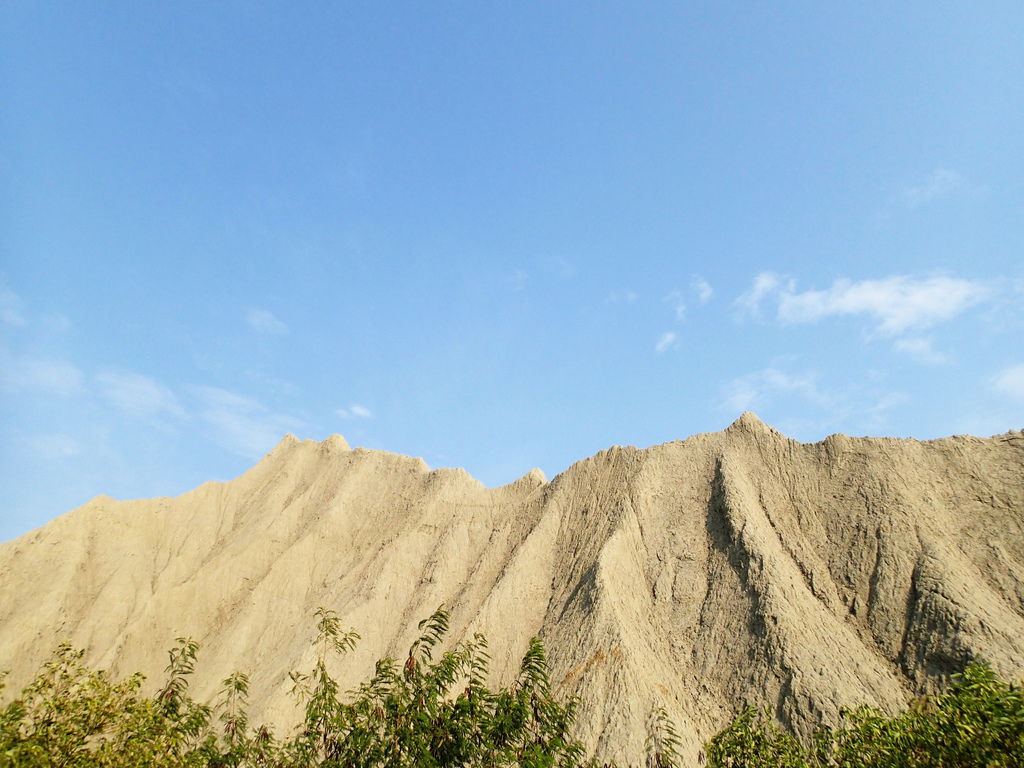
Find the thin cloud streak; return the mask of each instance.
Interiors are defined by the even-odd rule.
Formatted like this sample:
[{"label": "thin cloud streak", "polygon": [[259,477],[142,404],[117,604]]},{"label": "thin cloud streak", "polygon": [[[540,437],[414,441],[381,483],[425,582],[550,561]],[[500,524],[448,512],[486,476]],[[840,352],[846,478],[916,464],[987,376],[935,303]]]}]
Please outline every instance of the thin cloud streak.
[{"label": "thin cloud streak", "polygon": [[36,457],[46,461],[50,461],[73,457],[82,454],[82,447],[75,439],[63,434],[45,434],[28,437],[24,439],[27,449]]},{"label": "thin cloud streak", "polygon": [[709,302],[713,297],[714,291],[709,282],[699,275],[694,275],[691,281],[691,288],[696,292],[699,303],[703,305]]},{"label": "thin cloud streak", "polygon": [[203,386],[194,389],[201,404],[200,418],[211,428],[214,441],[233,453],[249,459],[259,458],[277,443],[284,434],[294,431],[303,425],[301,421],[289,415],[273,411],[254,398],[220,388]]},{"label": "thin cloud streak", "polygon": [[24,326],[27,322],[23,314],[23,310],[24,304],[21,298],[17,294],[2,283],[0,283],[0,323],[9,326]]},{"label": "thin cloud streak", "polygon": [[686,311],[686,304],[683,298],[682,292],[678,290],[673,290],[665,297],[665,301],[670,304],[673,308],[674,315],[677,322],[681,322],[685,319]]},{"label": "thin cloud streak", "polygon": [[100,395],[111,405],[128,414],[150,418],[156,418],[164,415],[180,419],[187,418],[188,414],[171,391],[151,378],[134,372],[105,371],[96,375],[95,380]]},{"label": "thin cloud streak", "polygon": [[733,417],[746,410],[771,414],[772,424],[792,437],[818,440],[821,435],[853,427],[856,431],[886,429],[892,415],[910,399],[904,392],[885,389],[864,381],[850,382],[839,389],[823,388],[819,382],[820,374],[814,371],[790,372],[774,365],[730,379],[720,389],[716,407]]},{"label": "thin cloud streak", "polygon": [[280,336],[288,333],[288,326],[269,311],[256,309],[249,309],[245,316],[245,320],[248,326],[254,331],[261,334],[275,336]]},{"label": "thin cloud streak", "polygon": [[983,283],[943,276],[921,278],[899,275],[873,280],[854,281],[844,278],[836,279],[830,288],[821,290],[796,291],[796,280],[765,271],[755,277],[752,287],[734,302],[741,316],[760,317],[763,302],[773,301],[776,307],[775,316],[778,322],[787,325],[814,323],[828,317],[862,315],[873,319],[877,333],[891,337],[915,330],[922,330],[951,319],[990,296],[990,291]]},{"label": "thin cloud streak", "polygon": [[918,207],[938,199],[962,188],[965,183],[964,178],[958,173],[949,169],[937,168],[920,184],[906,187],[903,191],[902,196],[906,204],[910,207]]},{"label": "thin cloud streak", "polygon": [[1016,400],[1024,401],[1024,364],[1020,364],[1004,369],[1001,373],[997,375],[994,381],[994,386],[996,390]]},{"label": "thin cloud streak", "polygon": [[918,362],[926,364],[941,364],[946,363],[950,360],[947,355],[934,349],[930,339],[922,337],[909,337],[895,340],[894,345],[895,349],[906,354]]},{"label": "thin cloud streak", "polygon": [[792,375],[775,368],[765,368],[733,379],[725,387],[725,395],[721,402],[722,407],[732,412],[754,411],[764,406],[775,394],[794,394],[817,405],[828,405],[832,399],[820,391],[812,375]]},{"label": "thin cloud streak", "polygon": [[624,304],[634,304],[639,297],[639,294],[632,290],[628,289],[611,292],[606,299],[606,303],[615,304],[623,303]]},{"label": "thin cloud streak", "polygon": [[520,269],[516,269],[508,279],[513,291],[519,292],[526,289],[530,281],[530,275],[524,270]]},{"label": "thin cloud streak", "polygon": [[80,369],[69,361],[57,359],[44,359],[15,355],[0,347],[0,390],[12,393],[26,393],[36,395],[52,395],[67,397],[81,394],[84,390],[83,383],[84,377]]},{"label": "thin cloud streak", "polygon": [[[737,312],[738,320],[746,317],[761,318],[761,303],[765,298],[778,293],[780,289],[781,277],[773,272],[765,271],[755,276],[752,286],[748,291],[740,295],[734,302]],[[789,280],[790,286],[795,286],[795,281]]]},{"label": "thin cloud streak", "polygon": [[677,337],[676,332],[668,331],[663,333],[655,345],[655,352],[659,354],[663,353],[676,345]]},{"label": "thin cloud streak", "polygon": [[334,412],[340,417],[345,419],[354,418],[369,419],[373,417],[372,411],[368,408],[359,404],[352,404],[347,409],[343,408],[339,408]]}]

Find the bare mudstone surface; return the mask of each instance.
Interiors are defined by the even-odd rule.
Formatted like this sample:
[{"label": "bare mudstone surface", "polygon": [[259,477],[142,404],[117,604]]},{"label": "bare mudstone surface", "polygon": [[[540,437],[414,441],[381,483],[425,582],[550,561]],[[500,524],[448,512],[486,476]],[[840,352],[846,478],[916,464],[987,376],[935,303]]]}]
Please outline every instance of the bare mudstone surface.
[{"label": "bare mudstone surface", "polygon": [[628,761],[642,755],[648,713],[662,705],[679,726],[689,757],[746,702],[771,708],[781,722],[803,734],[844,707],[868,702],[891,710],[940,685],[971,658],[984,657],[1005,677],[1024,678],[1024,436],[1014,431],[988,439],[953,437],[930,441],[832,436],[818,444],[799,444],[746,413],[726,430],[644,449],[617,446],[576,464],[550,482],[537,470],[502,488],[487,489],[462,470],[430,470],[420,459],[350,447],[337,435],[321,443],[287,437],[261,462],[233,482],[209,483],[179,497],[121,502],[102,496],[18,540],[0,545],[0,667],[11,668],[6,696],[22,686],[61,640],[87,649],[89,662],[121,674],[139,670],[158,681],[175,637],[189,634],[202,643],[194,693],[207,698],[237,668],[252,675],[253,718],[288,727],[299,719],[287,672],[311,666],[315,609],[330,606],[364,639],[336,668],[344,684],[356,685],[382,656],[403,657],[421,619],[443,603],[452,610],[452,642],[482,631],[491,642],[494,684],[509,682],[533,634],[547,643],[557,694],[581,696],[580,735],[597,756]]}]

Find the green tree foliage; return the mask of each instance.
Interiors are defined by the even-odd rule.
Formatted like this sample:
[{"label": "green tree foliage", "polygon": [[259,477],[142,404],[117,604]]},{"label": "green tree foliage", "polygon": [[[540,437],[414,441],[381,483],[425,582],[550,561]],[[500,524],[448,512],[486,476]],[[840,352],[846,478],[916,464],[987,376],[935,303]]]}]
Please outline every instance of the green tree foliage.
[{"label": "green tree foliage", "polygon": [[360,636],[342,629],[336,613],[323,609],[317,612],[316,661],[309,673],[292,672],[293,692],[302,706],[303,720],[288,739],[278,739],[265,727],[251,728],[246,712],[249,678],[238,672],[227,678],[213,708],[190,698],[187,685],[195,667],[198,644],[184,637],[171,652],[166,681],[152,698],[141,695],[142,677],[137,675],[119,684],[81,664],[82,652],[63,645],[23,694],[0,711],[0,767],[81,766],[111,768],[178,766],[316,768],[432,768],[441,766],[551,768],[573,768],[582,764],[583,746],[570,735],[577,702],[559,703],[551,694],[544,647],[533,638],[514,684],[494,692],[486,686],[489,658],[485,639],[480,634],[435,658],[435,653],[448,629],[449,614],[441,608],[419,625],[421,632],[402,664],[387,658],[378,661],[373,677],[345,696],[328,670],[330,658],[351,650]]},{"label": "green tree foliage", "polygon": [[852,768],[957,768],[971,766],[1005,768],[1024,766],[1024,694],[1020,687],[1001,681],[988,665],[974,662],[955,678],[949,690],[938,696],[921,698],[905,711],[891,718],[870,707],[862,707],[845,715],[843,726],[833,733],[825,732],[819,737],[819,752],[827,763]]},{"label": "green tree foliage", "polygon": [[678,751],[680,744],[680,740],[674,724],[663,707],[658,707],[652,711],[648,725],[648,735],[646,743],[647,761],[648,768],[675,768],[680,762]]},{"label": "green tree foliage", "polygon": [[709,768],[807,768],[808,764],[802,746],[794,737],[778,728],[767,716],[752,708],[747,708],[728,726],[713,738],[706,748]]},{"label": "green tree foliage", "polygon": [[209,728],[210,708],[192,700],[187,693],[188,677],[193,671],[197,645],[188,639],[179,639],[179,645],[171,651],[167,682],[152,699],[139,694],[143,679],[137,674],[122,682],[112,682],[105,672],[91,670],[82,663],[83,653],[63,644],[21,696],[0,711],[0,765],[19,766],[209,766],[219,747]]},{"label": "green tree foliage", "polygon": [[[250,678],[239,672],[228,677],[211,706],[196,702],[188,693],[199,645],[183,637],[169,653],[166,679],[153,696],[143,695],[140,674],[118,682],[82,663],[83,653],[62,645],[32,683],[0,711],[0,768],[84,767],[89,768],[341,768],[438,768],[457,765],[469,768],[593,768],[572,732],[578,702],[560,703],[553,697],[543,644],[532,639],[514,682],[495,691],[487,687],[489,657],[486,640],[480,634],[438,655],[450,615],[441,608],[419,625],[420,633],[402,662],[387,658],[378,661],[372,676],[352,691],[343,693],[329,671],[334,659],[351,650],[360,636],[342,628],[335,612],[318,610],[314,668],[291,676],[303,719],[287,737],[279,738],[264,726],[253,727],[246,712]],[[1024,765],[1024,696],[1020,688],[1000,680],[986,664],[970,664],[946,693],[923,699],[893,718],[866,706],[845,714],[838,728],[820,730],[808,746],[777,727],[766,714],[748,708],[708,743],[705,751],[708,768],[1005,768]],[[665,710],[653,711],[648,726],[646,765],[652,768],[678,768],[680,739]]]},{"label": "green tree foliage", "polygon": [[808,748],[775,726],[766,715],[749,708],[708,743],[708,768],[1007,768],[1024,766],[1024,693],[1019,687],[1000,680],[987,663],[974,662],[954,679],[948,691],[933,697],[922,697],[906,710],[892,717],[868,705],[844,713],[839,728],[818,730]]}]

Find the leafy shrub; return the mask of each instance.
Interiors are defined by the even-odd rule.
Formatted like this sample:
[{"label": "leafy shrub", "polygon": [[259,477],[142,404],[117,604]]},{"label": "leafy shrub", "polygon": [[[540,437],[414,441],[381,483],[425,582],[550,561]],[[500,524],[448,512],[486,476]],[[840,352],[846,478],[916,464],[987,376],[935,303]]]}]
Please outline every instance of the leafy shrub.
[{"label": "leafy shrub", "polygon": [[808,762],[802,745],[791,735],[779,729],[767,716],[752,708],[747,708],[728,726],[716,735],[708,744],[705,750],[710,768],[807,768]]},{"label": "leafy shrub", "polygon": [[19,697],[0,711],[0,766],[85,766],[101,768],[180,766],[309,768],[352,767],[522,766],[526,768],[573,768],[582,764],[583,746],[569,734],[576,712],[576,700],[561,704],[551,696],[544,646],[536,638],[531,641],[514,684],[492,692],[486,685],[489,658],[485,639],[479,635],[434,659],[434,651],[448,629],[449,615],[441,608],[419,625],[422,631],[402,665],[387,657],[377,663],[374,675],[343,700],[338,685],[328,672],[327,657],[351,650],[360,636],[342,629],[333,611],[318,610],[317,660],[309,673],[292,673],[293,690],[303,707],[303,720],[290,738],[279,740],[265,727],[251,728],[246,711],[249,677],[238,672],[225,680],[215,708],[195,702],[188,694],[188,683],[195,667],[198,644],[184,637],[170,653],[166,682],[151,699],[140,695],[142,676],[136,675],[119,684],[81,664],[83,653],[63,645]]},{"label": "leafy shrub", "polygon": [[[388,657],[377,662],[373,676],[344,697],[328,671],[328,658],[351,650],[360,636],[343,628],[332,610],[317,611],[316,662],[308,673],[292,673],[295,694],[302,707],[302,721],[287,738],[279,738],[264,726],[252,727],[246,712],[249,678],[237,672],[226,679],[212,707],[192,700],[188,688],[199,646],[189,638],[179,638],[170,655],[166,681],[153,697],[142,696],[140,674],[119,682],[82,664],[83,653],[62,645],[32,683],[0,711],[0,768],[84,767],[89,768],[341,768],[439,768],[450,765],[471,768],[593,768],[572,732],[578,702],[559,703],[552,694],[543,644],[533,638],[514,681],[503,689],[489,690],[487,641],[479,634],[435,658],[435,651],[448,629],[449,614],[440,609],[419,625],[421,632],[402,664]],[[924,698],[893,718],[866,706],[845,714],[837,729],[819,729],[808,747],[773,724],[768,715],[748,708],[706,745],[707,768],[1006,768],[1024,765],[1024,696],[1020,688],[1000,680],[986,663],[973,663],[939,696]],[[646,762],[650,768],[675,768],[680,765],[678,733],[664,709],[655,709],[649,721]]]},{"label": "leafy shrub", "polygon": [[922,697],[904,711],[892,717],[868,705],[844,713],[837,729],[819,728],[808,748],[775,726],[766,716],[748,709],[711,740],[707,748],[709,768],[1007,768],[1024,766],[1024,691],[999,679],[987,663],[973,662],[953,680],[948,692],[932,697]]},{"label": "leafy shrub", "polygon": [[948,691],[934,697],[921,698],[905,711],[891,718],[868,706],[845,714],[843,727],[821,737],[822,751],[831,764],[852,768],[907,768],[979,766],[990,768],[1006,768],[1024,766],[1024,694],[1019,687],[1001,681],[986,663],[972,663],[956,678]]}]

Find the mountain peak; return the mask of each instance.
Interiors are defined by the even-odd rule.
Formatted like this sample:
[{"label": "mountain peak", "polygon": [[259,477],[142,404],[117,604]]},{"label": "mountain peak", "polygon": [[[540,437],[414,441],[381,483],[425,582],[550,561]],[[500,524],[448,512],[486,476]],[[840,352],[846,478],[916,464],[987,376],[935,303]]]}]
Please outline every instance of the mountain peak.
[{"label": "mountain peak", "polygon": [[547,482],[547,478],[544,472],[538,468],[533,468],[514,482],[513,484],[526,484],[536,486],[544,486]]},{"label": "mountain peak", "polygon": [[271,453],[275,452],[281,449],[290,447],[300,442],[299,438],[294,434],[289,432],[284,435],[271,451]]},{"label": "mountain peak", "polygon": [[727,431],[737,431],[741,430],[755,432],[774,431],[771,427],[766,424],[752,411],[744,411],[727,429]]},{"label": "mountain peak", "polygon": [[324,451],[346,451],[351,450],[350,444],[347,441],[341,434],[332,434],[319,444]]}]

